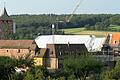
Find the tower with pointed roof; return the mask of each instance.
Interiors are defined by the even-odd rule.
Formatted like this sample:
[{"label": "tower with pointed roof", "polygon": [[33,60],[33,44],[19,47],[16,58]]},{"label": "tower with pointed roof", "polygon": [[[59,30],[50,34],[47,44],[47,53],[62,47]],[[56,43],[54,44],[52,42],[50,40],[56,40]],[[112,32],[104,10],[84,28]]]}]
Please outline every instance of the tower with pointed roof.
[{"label": "tower with pointed roof", "polygon": [[0,39],[4,39],[5,40],[9,39],[13,39],[13,23],[14,23],[13,19],[9,16],[5,7],[4,8],[2,15],[0,17]]}]

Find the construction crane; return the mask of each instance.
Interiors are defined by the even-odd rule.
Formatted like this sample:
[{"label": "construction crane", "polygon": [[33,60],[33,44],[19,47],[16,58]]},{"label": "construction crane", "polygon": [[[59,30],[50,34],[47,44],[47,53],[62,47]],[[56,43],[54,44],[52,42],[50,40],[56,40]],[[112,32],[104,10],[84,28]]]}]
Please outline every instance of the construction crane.
[{"label": "construction crane", "polygon": [[71,16],[66,16],[66,17],[65,21],[59,21],[57,17],[56,21],[57,20],[55,24],[56,24],[55,27],[55,29],[62,29],[62,28],[67,26],[67,24],[68,26],[74,14],[80,5],[84,0],[78,0],[76,5],[71,14],[69,15]]},{"label": "construction crane", "polygon": [[69,16],[66,20],[66,22],[70,22],[70,21],[72,18],[74,14],[80,5],[83,1],[84,0],[78,0],[77,4],[74,9],[70,16],[70,18]]}]

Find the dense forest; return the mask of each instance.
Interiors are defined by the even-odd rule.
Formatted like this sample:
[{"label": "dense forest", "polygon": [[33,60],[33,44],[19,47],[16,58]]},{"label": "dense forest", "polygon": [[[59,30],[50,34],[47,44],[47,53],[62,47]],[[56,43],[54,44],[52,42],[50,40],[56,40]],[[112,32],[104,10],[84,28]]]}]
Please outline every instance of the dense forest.
[{"label": "dense forest", "polygon": [[120,23],[120,14],[74,14],[71,20],[69,21],[71,22],[67,22],[67,20],[70,16],[70,14],[68,15],[63,14],[61,15],[49,14],[33,15],[24,14],[22,15],[12,15],[12,17],[15,21],[16,23],[16,27],[17,31],[15,35],[16,35],[16,39],[33,39],[39,35],[45,35],[52,34],[52,26],[50,25],[54,24],[55,26],[55,34],[65,34],[63,33],[65,32],[60,29],[69,28],[78,28],[83,27],[87,29],[85,30],[90,30],[107,31],[120,31],[117,29],[113,29],[109,27],[112,27],[114,25],[118,27],[119,27]]}]

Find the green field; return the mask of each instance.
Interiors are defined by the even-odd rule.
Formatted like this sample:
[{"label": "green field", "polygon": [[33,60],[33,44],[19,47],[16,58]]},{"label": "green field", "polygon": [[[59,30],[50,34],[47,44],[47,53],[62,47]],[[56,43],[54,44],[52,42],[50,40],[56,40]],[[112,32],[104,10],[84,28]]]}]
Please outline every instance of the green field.
[{"label": "green field", "polygon": [[[73,34],[80,35],[94,35],[98,37],[103,37],[110,33],[120,33],[120,32],[116,32],[104,31],[95,31],[85,30],[85,28],[72,28],[70,29],[63,29],[66,35],[67,34],[71,34],[75,35]],[[119,29],[120,29],[120,28],[119,27]]]},{"label": "green field", "polygon": [[110,25],[111,27],[109,28],[115,31],[120,31],[120,26],[116,25]]}]

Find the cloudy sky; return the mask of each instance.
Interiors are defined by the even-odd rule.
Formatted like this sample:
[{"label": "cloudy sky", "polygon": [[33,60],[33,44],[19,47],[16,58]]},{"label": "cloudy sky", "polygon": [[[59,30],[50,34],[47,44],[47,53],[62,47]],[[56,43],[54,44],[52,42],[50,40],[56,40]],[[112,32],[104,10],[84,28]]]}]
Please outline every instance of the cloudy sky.
[{"label": "cloudy sky", "polygon": [[[9,14],[13,15],[14,14],[47,14],[51,13],[56,14],[68,14],[72,13],[73,9],[74,9],[78,2],[78,0],[0,0],[0,11],[1,9],[0,13],[2,11],[4,6],[4,1],[6,6],[6,7]],[[79,7],[76,11],[75,13],[78,14],[99,14],[103,13],[118,14],[120,13],[120,0],[83,0]]]}]

